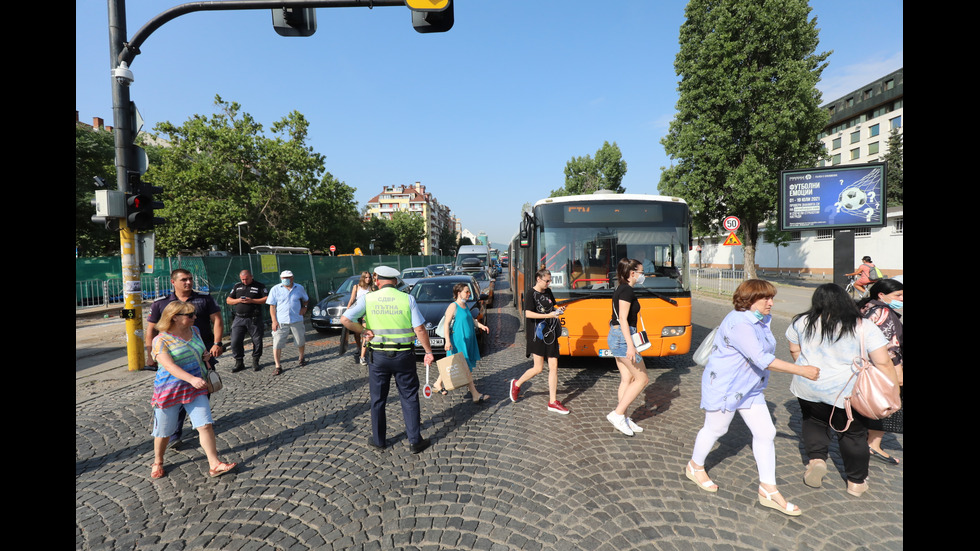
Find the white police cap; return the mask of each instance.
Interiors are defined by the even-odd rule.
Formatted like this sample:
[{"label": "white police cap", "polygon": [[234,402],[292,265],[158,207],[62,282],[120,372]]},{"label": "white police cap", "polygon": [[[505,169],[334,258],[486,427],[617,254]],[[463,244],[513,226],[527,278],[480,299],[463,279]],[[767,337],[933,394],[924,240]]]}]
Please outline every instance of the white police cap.
[{"label": "white police cap", "polygon": [[374,273],[381,277],[389,279],[394,279],[400,276],[400,272],[396,269],[391,267],[385,266],[379,266],[374,269]]}]

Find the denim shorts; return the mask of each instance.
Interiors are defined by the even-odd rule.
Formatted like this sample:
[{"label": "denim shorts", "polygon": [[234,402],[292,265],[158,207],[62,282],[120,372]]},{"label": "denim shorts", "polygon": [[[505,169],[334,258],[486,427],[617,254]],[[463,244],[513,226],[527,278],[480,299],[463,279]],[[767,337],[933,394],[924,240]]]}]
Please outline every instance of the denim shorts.
[{"label": "denim shorts", "polygon": [[[627,344],[619,325],[615,326],[610,325],[607,340],[608,347],[613,357],[618,357],[625,358],[627,355]],[[630,326],[630,333],[631,335],[637,332],[635,327]]]},{"label": "denim shorts", "polygon": [[153,408],[154,414],[154,423],[152,436],[159,438],[168,437],[176,433],[179,413],[181,407],[185,409],[194,429],[213,423],[208,397],[205,393],[197,397],[189,403],[175,405],[164,409],[158,408]]}]

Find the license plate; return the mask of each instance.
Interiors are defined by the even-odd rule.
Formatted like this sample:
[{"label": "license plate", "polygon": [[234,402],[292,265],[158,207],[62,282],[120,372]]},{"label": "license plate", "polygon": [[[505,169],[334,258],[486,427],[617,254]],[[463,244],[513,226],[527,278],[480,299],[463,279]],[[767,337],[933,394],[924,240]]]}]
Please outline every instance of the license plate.
[{"label": "license plate", "polygon": [[[429,341],[430,343],[430,347],[439,347],[444,346],[445,342],[443,338],[430,337]],[[418,338],[416,338],[414,344],[417,347],[422,346]]]},{"label": "license plate", "polygon": [[335,325],[340,325],[341,323],[341,318],[339,317],[332,317],[334,318],[330,318],[330,324]]},{"label": "license plate", "polygon": [[598,356],[601,357],[613,357],[613,354],[611,350],[607,349],[599,349],[598,352]]}]

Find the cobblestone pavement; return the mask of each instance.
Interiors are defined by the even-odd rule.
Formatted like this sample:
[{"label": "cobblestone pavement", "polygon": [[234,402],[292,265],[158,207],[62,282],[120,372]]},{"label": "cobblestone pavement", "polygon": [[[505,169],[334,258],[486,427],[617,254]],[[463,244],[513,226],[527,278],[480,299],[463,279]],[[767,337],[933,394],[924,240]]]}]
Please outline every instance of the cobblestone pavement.
[{"label": "cobblestone pavement", "polygon": [[[396,391],[388,402],[389,448],[379,451],[365,444],[370,431],[366,370],[348,355],[337,357],[338,337],[311,334],[306,348],[310,365],[299,367],[291,344],[284,352],[285,374],[273,378],[270,354],[262,371],[224,372],[225,388],[211,399],[221,459],[240,462],[236,472],[214,479],[207,478],[207,462],[195,436],[167,455],[166,478],[149,479],[152,456],[150,388],[140,385],[121,388],[76,405],[76,549],[397,549],[660,550],[713,549],[736,550],[899,550],[903,548],[903,464],[897,467],[872,462],[869,492],[859,499],[846,495],[838,449],[832,448],[833,467],[819,490],[804,486],[798,407],[785,374],[774,373],[766,395],[777,429],[777,473],[782,493],[803,509],[803,516],[791,518],[757,504],[757,470],[751,448],[751,436],[739,416],[706,461],[711,477],[721,488],[716,494],[701,493],[682,473],[704,415],[699,409],[701,369],[688,356],[647,360],[651,381],[630,415],[646,430],[630,439],[616,431],[604,417],[615,405],[619,377],[610,360],[565,361],[559,372],[559,397],[572,411],[567,417],[547,412],[547,378],[543,373],[531,381],[516,404],[507,399],[507,383],[530,366],[515,313],[504,290],[491,314],[492,348],[474,373],[479,389],[493,397],[488,405],[472,405],[465,389],[422,400],[423,434],[433,445],[418,456],[409,453]],[[694,343],[698,343],[729,308],[721,300],[696,303]],[[886,435],[885,448],[904,461],[903,436]],[[786,322],[773,330],[781,341]]]}]

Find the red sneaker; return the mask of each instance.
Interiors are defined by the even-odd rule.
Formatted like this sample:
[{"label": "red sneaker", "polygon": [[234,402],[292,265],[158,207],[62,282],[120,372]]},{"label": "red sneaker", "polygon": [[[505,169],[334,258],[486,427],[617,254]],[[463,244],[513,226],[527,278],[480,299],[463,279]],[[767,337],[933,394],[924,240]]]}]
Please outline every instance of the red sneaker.
[{"label": "red sneaker", "polygon": [[510,382],[510,398],[513,403],[517,401],[520,389],[516,384],[516,379],[512,379]]},{"label": "red sneaker", "polygon": [[552,402],[548,404],[548,411],[554,412],[565,415],[569,414],[569,410],[560,403],[562,402],[556,400],[556,401]]}]

